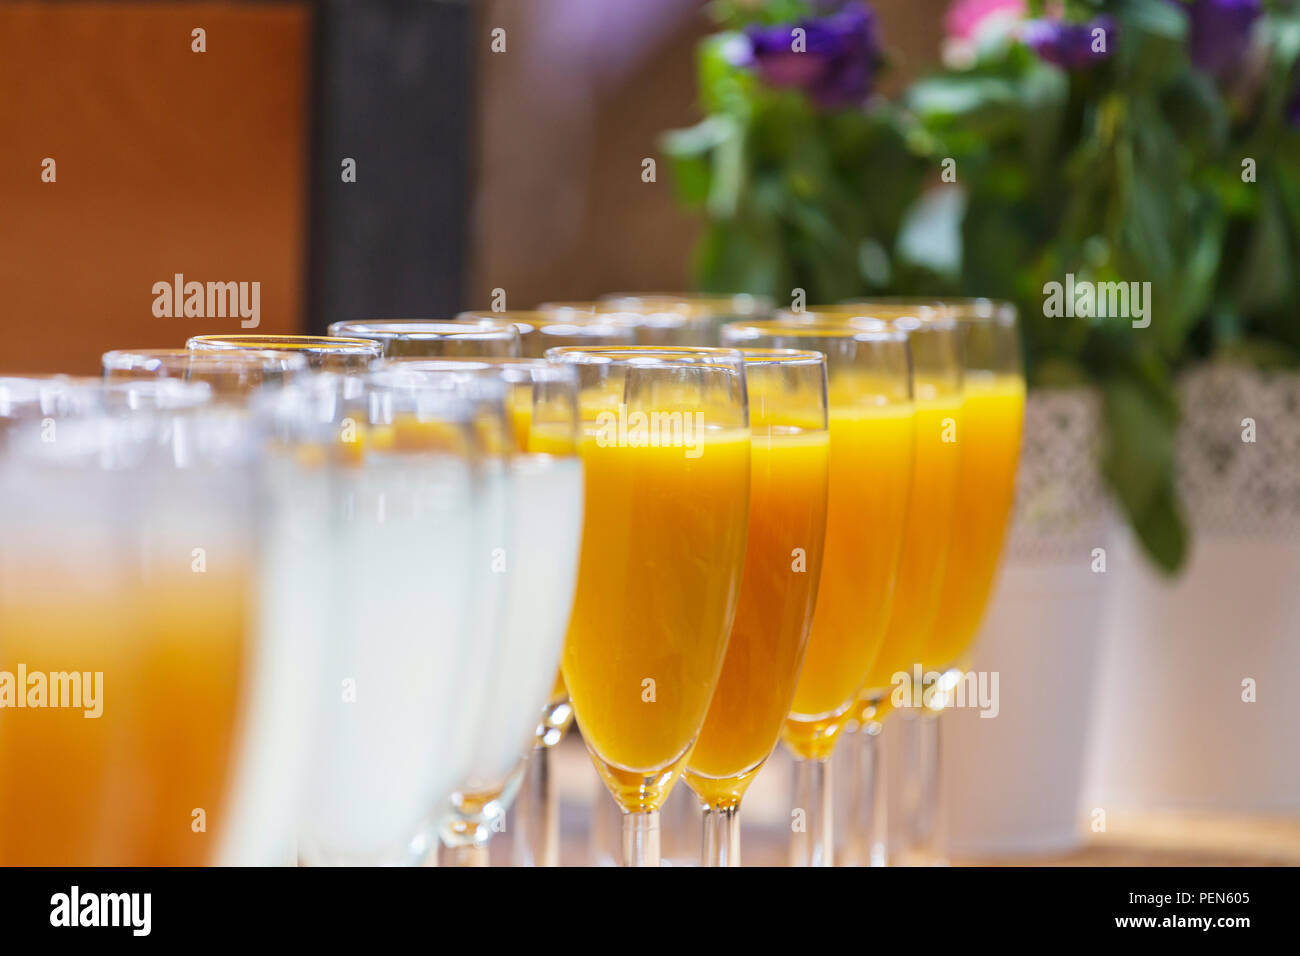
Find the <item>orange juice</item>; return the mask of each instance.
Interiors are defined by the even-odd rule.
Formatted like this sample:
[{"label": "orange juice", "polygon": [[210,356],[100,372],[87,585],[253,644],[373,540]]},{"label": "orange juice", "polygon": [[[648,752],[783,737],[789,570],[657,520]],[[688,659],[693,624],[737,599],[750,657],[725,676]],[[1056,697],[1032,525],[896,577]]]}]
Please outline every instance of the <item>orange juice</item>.
[{"label": "orange juice", "polygon": [[935,617],[952,528],[954,504],[964,436],[962,402],[960,397],[935,397],[916,401],[916,454],[903,543],[891,611],[883,642],[868,675],[864,690],[890,689],[894,673],[901,671],[911,672],[914,663],[918,662]]},{"label": "orange juice", "polygon": [[753,436],[748,539],[739,600],[722,671],[704,725],[688,763],[685,780],[709,806],[735,806],[775,744],[793,696],[817,595],[826,519],[826,490],[829,446],[827,432],[773,432]]},{"label": "orange juice", "polygon": [[874,407],[831,406],[829,417],[829,473],[825,547],[816,608],[802,670],[781,736],[796,754],[807,759],[828,756],[883,638],[902,538],[913,460],[913,408],[908,402]]},{"label": "orange juice", "polygon": [[748,429],[706,431],[697,458],[682,447],[644,447],[612,442],[592,429],[583,439],[586,491],[584,530],[576,594],[563,660],[563,677],[584,737],[597,766],[622,808],[631,811],[658,809],[702,726],[723,660],[741,576],[747,526],[750,444]]},{"label": "orange juice", "polygon": [[8,579],[0,590],[0,672],[99,674],[99,717],[88,717],[84,707],[0,708],[0,865],[195,865],[213,862],[225,822],[246,651],[247,598],[243,580],[214,570],[201,574],[182,572],[124,587],[122,582],[62,579],[53,588],[50,575],[6,567]]},{"label": "orange juice", "polygon": [[967,375],[963,416],[964,437],[961,443],[961,480],[957,490],[953,521],[954,530],[935,620],[922,654],[925,667],[935,669],[958,663],[975,637],[989,595],[1002,546],[1009,511],[1013,500],[1025,398],[1024,382],[1019,376]]}]

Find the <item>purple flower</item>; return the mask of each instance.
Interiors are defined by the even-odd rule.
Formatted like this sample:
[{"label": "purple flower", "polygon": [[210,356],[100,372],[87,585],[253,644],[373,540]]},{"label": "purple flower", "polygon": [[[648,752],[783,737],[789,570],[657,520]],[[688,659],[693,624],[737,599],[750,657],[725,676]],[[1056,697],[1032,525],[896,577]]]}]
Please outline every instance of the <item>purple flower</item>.
[{"label": "purple flower", "polygon": [[1184,7],[1189,18],[1191,58],[1198,67],[1222,80],[1228,78],[1243,61],[1249,48],[1252,27],[1262,12],[1261,0],[1194,0]]},{"label": "purple flower", "polygon": [[828,17],[769,27],[752,25],[746,29],[750,50],[748,62],[771,87],[801,89],[821,108],[834,109],[859,105],[867,98],[880,59],[879,34],[873,12],[866,4],[851,3]]},{"label": "purple flower", "polygon": [[[1066,70],[1079,70],[1111,55],[1115,28],[1113,18],[1104,14],[1087,23],[1070,23],[1053,19],[1030,20],[1022,28],[1021,39],[1042,59]],[[1094,37],[1096,29],[1104,32]]]}]

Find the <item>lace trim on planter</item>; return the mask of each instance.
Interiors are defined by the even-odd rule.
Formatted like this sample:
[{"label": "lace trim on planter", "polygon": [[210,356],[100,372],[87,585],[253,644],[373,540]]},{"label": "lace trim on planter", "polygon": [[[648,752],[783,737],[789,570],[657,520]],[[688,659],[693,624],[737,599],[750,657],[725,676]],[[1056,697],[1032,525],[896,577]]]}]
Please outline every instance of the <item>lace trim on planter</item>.
[{"label": "lace trim on planter", "polygon": [[1101,414],[1100,396],[1092,389],[1032,390],[1027,399],[1016,499],[1005,552],[1006,559],[1019,562],[1050,561],[1077,562],[1086,570],[1094,547],[1104,546],[1111,513],[1108,497],[1096,464]]},{"label": "lace trim on planter", "polygon": [[[1183,422],[1176,443],[1180,490],[1194,531],[1223,535],[1290,536],[1300,532],[1300,373],[1266,373],[1245,366],[1207,365],[1185,374],[1180,382]],[[1249,437],[1247,418],[1254,422],[1254,442],[1244,439]]]}]

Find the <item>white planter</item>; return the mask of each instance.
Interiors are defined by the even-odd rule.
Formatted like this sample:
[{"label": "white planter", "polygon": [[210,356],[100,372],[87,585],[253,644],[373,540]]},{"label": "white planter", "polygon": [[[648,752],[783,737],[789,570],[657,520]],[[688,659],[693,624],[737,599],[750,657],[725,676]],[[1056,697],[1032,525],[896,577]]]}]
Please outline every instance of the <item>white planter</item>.
[{"label": "white planter", "polygon": [[950,855],[955,858],[1058,852],[1076,843],[1093,686],[1105,608],[1114,577],[1113,567],[1103,574],[1093,571],[1094,548],[1109,548],[1111,514],[1096,466],[1100,400],[1091,389],[1037,390],[1029,394],[1015,510],[1001,569],[973,658],[974,669],[999,673],[998,711],[995,717],[981,717],[978,708],[958,708],[943,716],[942,773]]},{"label": "white planter", "polygon": [[[1167,579],[1149,566],[1131,541],[1123,541],[1115,562],[1116,592],[1103,667],[1104,708],[1100,712],[1090,769],[1089,800],[1108,811],[1174,808],[1202,811],[1281,812],[1300,810],[1300,570],[1300,375],[1267,375],[1239,367],[1207,366],[1189,373],[1180,384],[1184,421],[1178,440],[1180,486],[1194,535],[1189,560],[1180,578]],[[1243,419],[1254,419],[1256,442],[1243,441]],[[1243,680],[1255,681],[1256,701],[1243,701]]]}]

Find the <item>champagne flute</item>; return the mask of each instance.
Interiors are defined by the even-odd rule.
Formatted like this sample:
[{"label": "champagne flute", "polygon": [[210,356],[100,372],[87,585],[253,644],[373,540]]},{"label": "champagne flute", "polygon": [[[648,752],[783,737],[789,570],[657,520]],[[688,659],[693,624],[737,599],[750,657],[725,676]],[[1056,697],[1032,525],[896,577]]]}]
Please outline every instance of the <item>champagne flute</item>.
[{"label": "champagne flute", "polygon": [[[885,819],[879,735],[887,716],[895,706],[912,707],[924,700],[924,673],[921,662],[923,648],[939,609],[940,595],[953,528],[964,427],[960,335],[955,321],[944,313],[919,310],[920,317],[893,318],[892,324],[907,331],[912,353],[916,415],[916,462],[907,511],[907,523],[889,623],[881,649],[871,668],[861,696],[858,717],[860,747],[858,754],[861,791],[854,807],[860,833],[868,822]],[[883,834],[857,842],[859,860],[881,856]],[[871,320],[851,318],[853,324]]]},{"label": "champagne flute", "polygon": [[463,382],[486,379],[503,382],[515,453],[511,460],[515,536],[489,571],[507,577],[506,613],[500,624],[505,633],[475,737],[474,760],[469,773],[452,796],[452,812],[441,833],[450,860],[461,865],[488,865],[488,839],[501,824],[519,785],[542,713],[551,692],[572,607],[582,526],[583,479],[578,447],[576,368],[539,359],[462,359],[434,360],[390,359],[384,367],[409,368]]},{"label": "champagne flute", "polygon": [[698,797],[704,813],[704,866],[740,866],[740,807],[744,794],[776,744],[793,699],[816,603],[825,533],[829,450],[826,403],[826,359],[821,352],[780,349],[745,349],[744,354],[752,437],[749,528],[739,601],[723,667],[709,710],[685,771],[685,781]]},{"label": "champagne flute", "polygon": [[383,355],[380,344],[363,339],[320,336],[288,335],[213,335],[192,336],[186,343],[187,350],[199,352],[277,351],[291,353],[303,356],[311,370],[353,375],[364,372],[374,360]]},{"label": "champagne flute", "polygon": [[[680,299],[637,308],[615,301],[563,301],[543,303],[529,313],[498,313],[540,324],[534,334],[524,334],[524,353],[564,345],[608,345],[685,346],[716,343],[716,338],[701,333]],[[522,861],[556,865],[558,818],[552,792],[553,782],[548,764],[550,750],[562,741],[573,718],[562,676],[558,674],[549,710],[539,729],[537,759],[526,782],[525,798],[521,802],[521,820],[525,823],[527,839],[519,842]],[[673,797],[666,803],[661,824],[670,841],[687,827],[685,817],[691,813],[690,799]],[[593,830],[613,836],[612,846],[618,846],[617,819],[611,813],[607,820],[601,806]],[[675,863],[687,856],[693,864],[696,853],[696,845],[678,846],[668,842],[666,861]],[[612,861],[618,854],[616,850],[601,857]]]},{"label": "champagne flute", "polygon": [[386,357],[435,357],[458,356],[483,357],[512,357],[520,355],[520,334],[513,323],[491,318],[480,318],[470,323],[450,320],[394,319],[335,322],[329,327],[330,335],[372,340],[381,344]]},{"label": "champagne flute", "polygon": [[992,590],[1014,494],[1025,398],[1016,311],[1009,303],[978,299],[950,299],[943,302],[943,311],[955,319],[961,334],[964,402],[959,482],[956,493],[951,543],[936,615],[921,654],[927,676],[938,673],[937,686],[916,727],[918,733],[917,802],[910,809],[906,832],[909,853],[916,862],[945,863],[940,779],[940,720],[964,671]]},{"label": "champagne flute", "polygon": [[[525,865],[555,866],[558,862],[558,808],[554,796],[554,782],[549,763],[550,751],[563,739],[573,719],[562,677],[557,667],[549,702],[536,729],[534,757],[523,782],[523,792],[517,804],[520,833],[514,844],[515,856]],[[611,346],[632,344],[634,336],[631,326],[610,324],[596,319],[595,314],[578,316],[565,310],[535,311],[463,312],[456,317],[457,322],[486,323],[493,329],[503,322],[513,323],[519,335],[522,355],[540,358],[549,348],[570,345]],[[491,358],[496,350],[490,347],[479,354],[468,344],[455,356],[468,359]],[[515,409],[524,409],[523,403],[515,403]]]},{"label": "champagne flute", "polygon": [[792,865],[834,865],[829,759],[884,636],[900,551],[913,465],[913,412],[909,350],[906,333],[881,323],[859,329],[839,323],[765,321],[724,325],[721,338],[729,345],[808,349],[823,352],[827,357],[830,459],[826,539],[816,608],[802,670],[781,736],[796,759],[795,817],[791,853]]},{"label": "champagne flute", "polygon": [[231,828],[229,810],[255,639],[252,592],[257,576],[257,503],[252,476],[256,433],[247,417],[235,409],[212,406],[207,384],[174,381],[113,383],[57,377],[0,383],[6,417],[0,463],[0,670],[48,677],[37,700],[25,680],[26,707],[7,711],[0,737],[0,863],[7,865],[195,865],[216,862]]},{"label": "champagne flute", "polygon": [[[336,490],[324,465],[339,453],[359,464],[365,435],[357,419],[345,419],[351,441],[339,442],[340,428],[331,416],[346,402],[358,400],[361,376],[382,353],[380,345],[368,340],[296,335],[235,335],[192,336],[186,347],[207,378],[219,391],[251,405],[261,427],[274,439],[264,448],[258,476],[260,494],[268,504],[262,535],[265,573],[259,578],[259,657],[251,693],[248,744],[232,809],[234,838],[223,851],[224,862],[289,864],[298,859],[296,839],[308,765],[309,700],[323,672],[325,639],[334,623],[327,608],[331,593],[325,585],[333,571],[331,552],[333,526],[329,520]],[[325,428],[329,441],[303,437],[308,418],[290,423],[266,416],[276,389],[263,390],[259,384],[303,386],[284,398],[293,406],[310,404],[313,429]],[[250,360],[262,362],[272,372],[259,383],[247,376],[233,378],[226,371]]]},{"label": "champagne flute", "polygon": [[[380,369],[366,375],[353,390],[334,376],[289,386],[269,398],[276,416],[301,423],[301,436],[288,443],[288,484],[297,489],[307,471],[324,475],[327,509],[316,517],[326,531],[314,545],[320,556],[311,589],[267,588],[275,619],[293,618],[307,604],[326,610],[316,616],[326,654],[318,679],[312,681],[314,735],[299,843],[300,860],[309,864],[372,863],[416,864],[425,858],[449,796],[470,765],[467,743],[495,651],[482,616],[502,595],[478,570],[500,537],[499,447],[477,419],[477,398],[413,370]],[[285,552],[303,554],[303,545],[287,544]],[[292,574],[296,564],[286,561],[281,569]]]},{"label": "champagne flute", "polygon": [[582,445],[587,487],[583,540],[575,602],[563,657],[564,678],[593,763],[623,813],[622,863],[629,866],[659,866],[659,810],[683,768],[702,725],[719,674],[733,618],[743,564],[748,515],[750,448],[743,358],[729,349],[615,348],[566,347],[552,350],[547,357],[577,366],[584,433]]},{"label": "champagne flute", "polygon": [[839,323],[855,326],[886,321],[908,333],[912,348],[917,430],[916,466],[908,509],[908,522],[888,628],[852,721],[847,729],[852,740],[849,755],[853,778],[850,814],[849,862],[882,862],[886,859],[884,780],[879,735],[892,706],[890,690],[901,683],[900,696],[912,702],[911,685],[924,686],[924,673],[917,674],[920,649],[939,605],[938,588],[943,576],[951,531],[960,456],[960,426],[963,407],[959,332],[953,319],[937,300],[888,298],[822,307],[799,313],[782,313],[793,321]]}]

